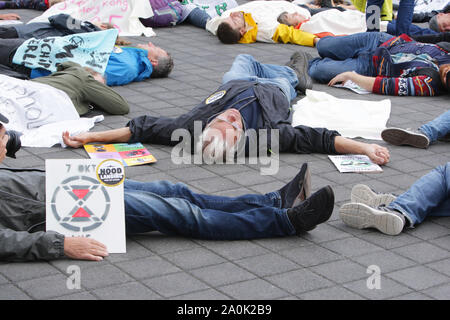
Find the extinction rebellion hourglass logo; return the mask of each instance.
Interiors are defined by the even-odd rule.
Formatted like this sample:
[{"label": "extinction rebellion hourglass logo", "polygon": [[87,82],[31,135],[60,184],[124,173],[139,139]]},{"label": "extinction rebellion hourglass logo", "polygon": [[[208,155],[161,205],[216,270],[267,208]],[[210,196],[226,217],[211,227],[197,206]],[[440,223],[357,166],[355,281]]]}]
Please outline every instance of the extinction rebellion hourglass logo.
[{"label": "extinction rebellion hourglass logo", "polygon": [[75,232],[88,232],[98,228],[106,221],[111,209],[111,199],[108,191],[106,187],[121,184],[124,179],[124,174],[121,163],[115,160],[105,160],[97,166],[96,173],[98,180],[88,176],[80,174],[65,178],[56,188],[53,193],[50,204],[52,213],[60,225],[66,229]]}]

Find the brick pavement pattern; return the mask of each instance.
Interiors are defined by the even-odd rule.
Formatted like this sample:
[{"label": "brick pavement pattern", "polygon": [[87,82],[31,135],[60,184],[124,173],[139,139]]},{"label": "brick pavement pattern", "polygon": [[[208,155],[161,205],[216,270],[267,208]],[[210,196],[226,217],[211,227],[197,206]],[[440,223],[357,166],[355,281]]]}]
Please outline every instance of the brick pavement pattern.
[{"label": "brick pavement pattern", "polygon": [[[141,181],[164,179],[184,182],[195,191],[231,196],[247,193],[264,193],[278,189],[296,174],[302,163],[308,162],[312,170],[314,191],[327,184],[332,186],[336,195],[336,203],[331,219],[311,232],[298,237],[243,241],[206,241],[164,236],[158,233],[129,237],[127,241],[127,254],[112,255],[100,263],[68,260],[28,263],[0,263],[0,299],[446,299],[450,298],[450,218],[431,219],[414,229],[410,229],[395,238],[370,230],[357,230],[346,227],[339,219],[338,212],[339,206],[350,200],[350,190],[354,184],[365,183],[379,191],[398,193],[405,191],[414,181],[438,165],[450,160],[450,144],[438,143],[426,150],[391,146],[391,161],[380,174],[340,174],[325,155],[313,154],[309,155],[281,154],[280,159],[280,171],[274,176],[261,176],[257,165],[174,165],[171,160],[171,148],[157,145],[146,145],[159,161],[155,164],[126,168],[126,177]],[[286,44],[222,45],[216,37],[203,30],[189,25],[181,25],[171,28],[155,29],[157,36],[152,38],[136,37],[130,39],[135,44],[150,41],[168,50],[174,56],[175,68],[168,78],[151,80],[113,88],[130,103],[131,112],[124,116],[105,115],[105,120],[95,126],[94,131],[122,127],[133,117],[148,114],[156,116],[177,116],[187,112],[219,86],[222,76],[228,70],[237,53],[248,53],[263,63],[285,64],[293,52],[300,50],[317,56],[317,49]],[[360,96],[349,91],[315,84],[313,89],[324,91],[340,98],[374,100],[391,99],[392,110],[388,125],[415,128],[446,111],[449,106],[449,97],[388,97],[371,94]],[[10,167],[44,167],[44,160],[54,158],[88,158],[83,149],[74,150],[55,148],[23,148],[16,159],[7,159],[3,165]],[[81,289],[69,290],[66,286],[68,266],[76,264],[81,268]],[[366,285],[369,265],[378,265],[381,270],[381,290],[369,290]],[[37,11],[15,10],[25,22],[38,15]]]}]

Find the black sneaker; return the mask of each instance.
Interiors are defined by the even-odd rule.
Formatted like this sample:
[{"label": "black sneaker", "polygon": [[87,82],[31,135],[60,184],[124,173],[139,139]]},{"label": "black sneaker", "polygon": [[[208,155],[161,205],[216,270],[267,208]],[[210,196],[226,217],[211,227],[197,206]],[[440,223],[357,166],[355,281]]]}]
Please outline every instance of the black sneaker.
[{"label": "black sneaker", "polygon": [[297,206],[287,210],[288,217],[295,229],[297,234],[314,229],[315,226],[328,220],[333,212],[334,204],[334,194],[332,189],[330,186],[326,186],[313,194],[307,199]]},{"label": "black sneaker", "polygon": [[383,140],[391,144],[399,146],[404,145],[412,146],[418,148],[424,148],[424,149],[428,147],[430,143],[429,138],[424,134],[418,131],[414,131],[410,129],[392,128],[387,128],[382,131],[381,136]]},{"label": "black sneaker", "polygon": [[304,163],[301,168],[298,174],[288,183],[282,188],[277,191],[280,193],[281,201],[281,208],[290,208],[294,207],[298,205],[310,196],[311,192],[311,177],[309,168],[307,163]]},{"label": "black sneaker", "polygon": [[287,65],[294,70],[298,78],[299,82],[295,88],[298,92],[305,93],[306,89],[312,89],[313,85],[312,79],[308,74],[308,61],[312,60],[312,56],[305,52],[298,51],[293,54],[292,55]]}]

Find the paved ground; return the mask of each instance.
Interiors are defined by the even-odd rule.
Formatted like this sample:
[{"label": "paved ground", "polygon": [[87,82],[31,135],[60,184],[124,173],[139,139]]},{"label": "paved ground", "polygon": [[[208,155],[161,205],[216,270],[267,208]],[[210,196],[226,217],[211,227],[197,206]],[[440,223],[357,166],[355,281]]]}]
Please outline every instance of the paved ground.
[{"label": "paved ground", "polygon": [[[391,161],[380,174],[340,174],[325,155],[304,155],[282,154],[279,173],[273,176],[261,176],[257,165],[174,165],[170,159],[170,147],[146,145],[158,160],[157,164],[127,168],[126,174],[130,178],[143,181],[162,179],[184,182],[197,191],[223,195],[240,195],[246,193],[263,193],[275,190],[291,179],[305,161],[309,163],[313,173],[313,186],[315,190],[327,184],[333,186],[336,196],[336,205],[330,221],[300,237],[246,241],[205,241],[163,236],[158,233],[128,238],[126,254],[112,255],[101,263],[66,260],[34,263],[0,263],[0,299],[435,299],[450,298],[450,218],[430,219],[421,225],[396,237],[386,236],[374,231],[361,231],[348,228],[339,220],[338,207],[349,200],[351,187],[357,183],[365,183],[380,191],[400,193],[404,191],[418,178],[436,166],[444,163],[450,159],[450,148],[448,144],[438,143],[427,150],[420,150],[407,147],[391,147]],[[286,62],[294,51],[303,50],[317,56],[316,49],[289,45],[254,44],[225,46],[205,31],[188,25],[156,30],[158,36],[150,39],[134,38],[135,43],[150,40],[171,52],[175,60],[175,69],[168,79],[157,79],[115,88],[131,104],[131,112],[125,116],[107,116],[94,130],[122,127],[129,119],[143,114],[177,116],[189,110],[219,86],[222,76],[238,53],[249,53],[262,62],[280,64]],[[389,125],[405,127],[416,127],[449,109],[448,97],[429,98],[391,97],[392,109]],[[26,148],[19,152],[17,159],[4,161],[6,166],[43,168],[45,159],[58,158],[88,158],[84,150],[66,150],[57,147],[49,149]],[[386,98],[378,95],[359,96],[348,91],[315,85],[314,89],[322,90],[341,98],[379,100]],[[67,267],[75,264],[81,268],[81,290],[70,290],[66,288]],[[369,265],[379,265],[382,274],[380,290],[367,290],[366,281],[369,275],[366,271]],[[19,10],[25,21],[35,16],[38,12]]]}]

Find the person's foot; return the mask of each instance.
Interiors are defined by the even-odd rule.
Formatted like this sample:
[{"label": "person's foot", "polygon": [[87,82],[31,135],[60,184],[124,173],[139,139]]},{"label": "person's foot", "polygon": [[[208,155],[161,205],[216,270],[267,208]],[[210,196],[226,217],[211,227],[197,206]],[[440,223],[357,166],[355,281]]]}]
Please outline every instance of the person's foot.
[{"label": "person's foot", "polygon": [[373,208],[363,203],[349,203],[342,205],[339,211],[341,219],[344,223],[351,227],[359,229],[374,228],[387,235],[397,235],[401,233],[405,225],[405,217],[400,213],[394,210],[389,209],[385,206],[381,206],[377,208]]},{"label": "person's foot", "polygon": [[414,131],[409,129],[393,128],[387,128],[382,131],[381,136],[383,140],[391,144],[396,145],[407,145],[419,148],[427,148],[430,143],[429,138],[424,134],[418,131]]},{"label": "person's foot", "polygon": [[366,185],[361,184],[357,184],[352,188],[351,195],[351,203],[362,203],[367,205],[371,207],[378,207],[382,205],[388,205],[397,198],[393,194],[387,194],[377,193],[370,188]]},{"label": "person's foot", "polygon": [[334,194],[332,189],[330,186],[326,186],[313,194],[308,198],[297,206],[294,207],[287,210],[288,219],[291,222],[295,229],[297,234],[314,229],[317,225],[326,221],[329,219],[333,211],[334,205]]},{"label": "person's foot", "polygon": [[312,56],[305,52],[300,51],[293,53],[287,65],[294,70],[297,76],[299,82],[295,88],[296,90],[302,92],[300,93],[305,93],[306,89],[312,89],[313,85],[312,79],[308,74],[308,63],[312,58]]},{"label": "person's foot", "polygon": [[296,206],[302,202],[310,196],[311,192],[311,177],[309,168],[307,163],[304,163],[301,168],[298,174],[288,183],[278,191],[281,197],[281,208],[290,208]]}]

